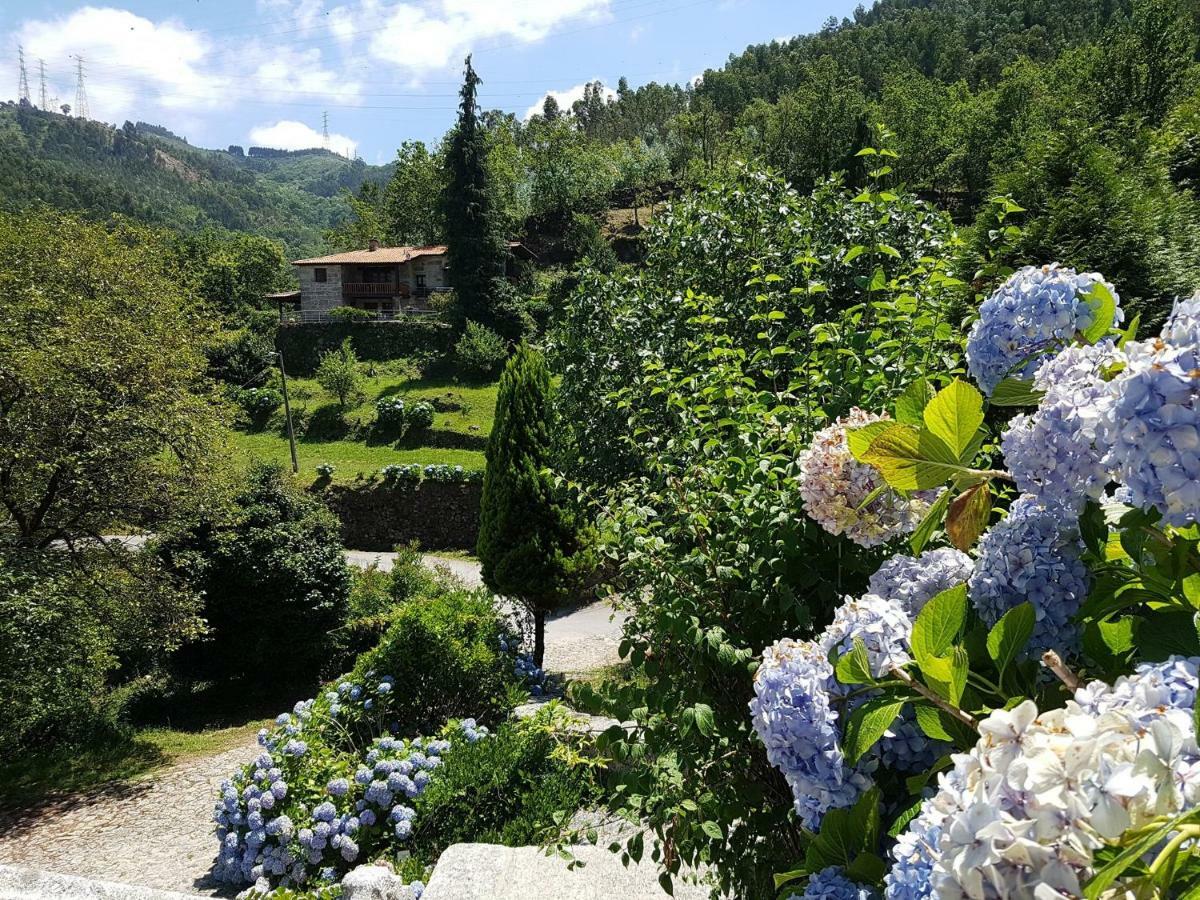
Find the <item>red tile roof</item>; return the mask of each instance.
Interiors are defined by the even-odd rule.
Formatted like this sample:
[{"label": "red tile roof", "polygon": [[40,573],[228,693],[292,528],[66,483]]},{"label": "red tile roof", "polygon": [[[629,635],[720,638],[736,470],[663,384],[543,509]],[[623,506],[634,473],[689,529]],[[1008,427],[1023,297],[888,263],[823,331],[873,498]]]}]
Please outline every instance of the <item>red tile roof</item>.
[{"label": "red tile roof", "polygon": [[327,256],[293,261],[293,265],[301,266],[310,265],[367,264],[401,264],[417,257],[446,255],[447,249],[446,245],[429,245],[418,247],[407,246],[393,247],[379,247],[374,250],[365,249],[346,252]]}]

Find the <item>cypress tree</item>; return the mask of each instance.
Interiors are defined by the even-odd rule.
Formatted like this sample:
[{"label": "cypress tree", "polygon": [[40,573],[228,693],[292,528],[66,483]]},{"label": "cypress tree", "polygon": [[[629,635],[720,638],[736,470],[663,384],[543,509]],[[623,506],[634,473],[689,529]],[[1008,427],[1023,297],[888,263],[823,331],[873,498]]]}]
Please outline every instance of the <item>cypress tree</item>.
[{"label": "cypress tree", "polygon": [[446,176],[441,201],[448,251],[449,281],[455,292],[458,309],[464,318],[481,323],[498,330],[494,305],[496,297],[503,294],[507,247],[487,167],[488,137],[478,117],[477,89],[481,81],[467,56],[465,63],[464,81],[460,94],[459,117],[449,139],[445,159]]},{"label": "cypress tree", "polygon": [[542,355],[522,344],[508,361],[499,384],[495,420],[486,451],[486,467],[482,494],[480,530],[477,547],[484,582],[492,592],[526,604],[535,623],[534,662],[543,665],[545,616],[572,596],[585,562],[571,509],[557,497],[551,476],[545,472],[551,453],[550,419],[551,379]]}]

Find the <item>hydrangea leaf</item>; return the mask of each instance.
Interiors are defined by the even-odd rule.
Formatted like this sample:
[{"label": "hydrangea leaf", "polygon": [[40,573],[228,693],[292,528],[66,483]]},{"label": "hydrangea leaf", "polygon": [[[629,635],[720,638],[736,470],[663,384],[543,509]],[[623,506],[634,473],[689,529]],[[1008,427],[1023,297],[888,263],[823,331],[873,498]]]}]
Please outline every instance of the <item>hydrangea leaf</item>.
[{"label": "hydrangea leaf", "polygon": [[905,702],[891,697],[879,697],[867,700],[854,709],[846,723],[843,741],[843,749],[848,763],[853,765],[881,739],[900,714]]},{"label": "hydrangea leaf", "polygon": [[962,551],[968,550],[985,530],[989,521],[992,507],[990,490],[987,482],[983,482],[966,490],[951,502],[946,519],[946,533],[954,547]]},{"label": "hydrangea leaf", "polygon": [[958,462],[965,462],[964,454],[971,445],[984,419],[982,395],[973,387],[961,380],[955,379],[951,384],[937,393],[924,409],[923,418],[926,427],[949,448]]},{"label": "hydrangea leaf", "polygon": [[1010,377],[1002,380],[995,388],[990,398],[991,405],[1004,407],[1037,406],[1045,393],[1034,388],[1031,382]]},{"label": "hydrangea leaf", "polygon": [[1094,311],[1093,320],[1089,326],[1081,332],[1084,343],[1095,344],[1110,332],[1114,323],[1117,307],[1117,299],[1103,282],[1096,282],[1084,297]]},{"label": "hydrangea leaf", "polygon": [[912,535],[909,544],[911,552],[915,555],[920,555],[928,543],[937,527],[941,524],[950,500],[950,492],[942,491]]},{"label": "hydrangea leaf", "polygon": [[926,660],[944,656],[950,649],[965,623],[968,605],[966,584],[961,584],[941,592],[929,600],[919,613],[914,623],[910,642],[914,656],[924,671]]},{"label": "hydrangea leaf", "polygon": [[926,378],[922,377],[909,384],[905,391],[896,401],[894,411],[894,419],[901,423],[919,426],[923,423],[923,415],[926,407],[935,395],[935,391]]},{"label": "hydrangea leaf", "polygon": [[987,649],[1002,676],[1010,664],[1021,655],[1033,632],[1036,619],[1035,611],[1031,603],[1025,602],[1007,611],[990,631],[987,637]]},{"label": "hydrangea leaf", "polygon": [[855,882],[869,884],[881,882],[887,870],[887,865],[878,855],[868,852],[863,852],[858,855],[845,870],[846,877]]},{"label": "hydrangea leaf", "polygon": [[843,684],[848,685],[873,683],[875,679],[871,673],[869,655],[864,641],[857,636],[853,642],[852,649],[838,658],[835,665],[835,673],[838,680]]},{"label": "hydrangea leaf", "polygon": [[959,475],[970,474],[970,470],[946,459],[948,449],[944,443],[933,435],[909,425],[893,424],[877,436],[861,460],[875,467],[892,487],[902,490],[926,490],[940,486]]},{"label": "hydrangea leaf", "polygon": [[938,711],[935,707],[923,703],[915,705],[915,716],[919,727],[926,736],[934,740],[949,741],[953,740],[951,735],[942,724],[942,718]]},{"label": "hydrangea leaf", "polygon": [[860,427],[846,430],[847,445],[854,458],[863,462],[863,456],[868,450],[874,439],[894,424],[885,419],[866,424]]}]

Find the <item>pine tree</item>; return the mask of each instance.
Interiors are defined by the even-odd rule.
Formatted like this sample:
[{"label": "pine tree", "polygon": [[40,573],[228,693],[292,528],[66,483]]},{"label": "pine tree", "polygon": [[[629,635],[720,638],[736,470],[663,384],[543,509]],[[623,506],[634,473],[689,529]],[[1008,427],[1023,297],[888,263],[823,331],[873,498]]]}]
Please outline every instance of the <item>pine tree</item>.
[{"label": "pine tree", "polygon": [[504,277],[507,248],[501,228],[501,221],[487,167],[488,135],[480,123],[476,97],[480,80],[467,56],[457,124],[449,138],[445,159],[445,186],[440,197],[448,247],[449,281],[455,292],[458,308],[463,317],[489,326],[502,333],[508,332],[496,318],[495,298],[505,295]]},{"label": "pine tree", "polygon": [[550,420],[551,380],[543,356],[522,344],[509,360],[500,381],[494,425],[487,447],[477,551],[485,584],[493,592],[524,603],[533,615],[535,626],[534,662],[541,666],[544,654],[545,617],[573,594],[587,562],[571,510],[557,497],[552,477],[545,472],[551,453]]}]

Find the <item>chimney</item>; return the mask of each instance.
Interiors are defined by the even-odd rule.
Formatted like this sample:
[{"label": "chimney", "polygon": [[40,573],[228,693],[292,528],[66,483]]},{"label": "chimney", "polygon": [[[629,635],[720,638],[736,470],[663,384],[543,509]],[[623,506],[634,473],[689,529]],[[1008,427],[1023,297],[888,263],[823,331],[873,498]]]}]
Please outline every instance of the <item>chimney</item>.
[{"label": "chimney", "polygon": [[374,252],[378,250],[380,246],[379,240],[375,239],[369,239],[369,252]]}]

